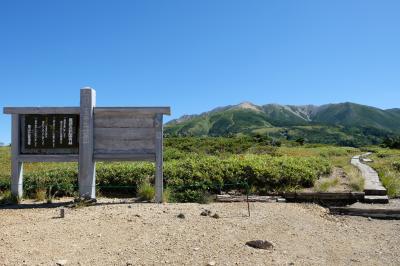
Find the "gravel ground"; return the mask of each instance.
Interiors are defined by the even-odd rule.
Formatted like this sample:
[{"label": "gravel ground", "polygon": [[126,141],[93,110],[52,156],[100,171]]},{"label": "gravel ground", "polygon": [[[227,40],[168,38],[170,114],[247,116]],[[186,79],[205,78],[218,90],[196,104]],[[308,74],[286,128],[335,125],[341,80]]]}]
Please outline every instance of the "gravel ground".
[{"label": "gravel ground", "polygon": [[[204,205],[194,204],[161,204],[131,203],[127,200],[103,199],[94,206],[75,209],[65,208],[65,218],[59,218],[60,208],[0,209],[0,265],[54,265],[58,262],[70,265],[225,265],[400,265],[400,221],[392,220],[371,220],[363,217],[335,216],[329,215],[326,209],[313,204],[273,203],[251,203],[251,217],[246,217],[247,211],[246,203],[216,203]],[[274,243],[274,250],[258,250],[245,245],[246,241],[255,239],[268,240]],[[204,208],[220,215],[219,219],[199,215]],[[184,219],[176,217],[181,213],[185,215]]]}]

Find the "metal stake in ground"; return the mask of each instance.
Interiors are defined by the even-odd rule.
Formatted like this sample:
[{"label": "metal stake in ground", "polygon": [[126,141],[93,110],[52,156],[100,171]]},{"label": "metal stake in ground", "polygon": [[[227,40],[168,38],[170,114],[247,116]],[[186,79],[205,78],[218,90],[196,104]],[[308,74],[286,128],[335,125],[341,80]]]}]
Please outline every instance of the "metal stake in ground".
[{"label": "metal stake in ground", "polygon": [[248,214],[250,218],[250,212],[249,197],[249,187],[247,181],[246,182],[246,198],[247,202]]}]

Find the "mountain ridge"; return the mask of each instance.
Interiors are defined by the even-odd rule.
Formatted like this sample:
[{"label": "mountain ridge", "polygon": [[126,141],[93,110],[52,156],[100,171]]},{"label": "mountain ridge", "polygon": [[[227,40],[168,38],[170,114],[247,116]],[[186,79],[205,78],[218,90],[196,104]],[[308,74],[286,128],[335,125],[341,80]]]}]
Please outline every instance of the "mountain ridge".
[{"label": "mountain ridge", "polygon": [[[324,137],[322,131],[326,130],[337,136],[335,138],[343,138],[347,139],[360,138],[360,134],[366,139],[365,143],[374,143],[381,140],[385,136],[393,134],[400,134],[400,108],[382,109],[375,107],[349,102],[319,105],[285,105],[273,103],[262,105],[257,105],[247,101],[234,105],[229,105],[215,108],[209,111],[193,115],[186,115],[170,121],[166,125],[165,130],[168,135],[187,136],[219,136],[249,134],[264,134],[271,135],[281,138],[286,133],[281,133],[290,130],[299,132],[293,136],[305,137],[309,137],[310,133],[320,132],[320,138]],[[279,135],[275,132],[280,130]]]}]

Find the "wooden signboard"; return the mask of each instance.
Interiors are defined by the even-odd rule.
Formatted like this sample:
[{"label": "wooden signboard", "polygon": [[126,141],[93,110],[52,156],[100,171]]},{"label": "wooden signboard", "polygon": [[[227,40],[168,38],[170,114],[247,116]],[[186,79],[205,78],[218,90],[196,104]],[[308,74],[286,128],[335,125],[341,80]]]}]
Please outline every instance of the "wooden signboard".
[{"label": "wooden signboard", "polygon": [[21,154],[78,154],[79,150],[79,115],[69,114],[27,114],[25,115],[21,115],[20,119],[21,125],[20,124],[21,132]]},{"label": "wooden signboard", "polygon": [[23,178],[23,162],[55,162],[74,161],[79,162],[79,192],[81,197],[95,198],[95,161],[136,161],[143,160],[155,162],[155,177],[156,201],[161,203],[163,190],[162,160],[163,146],[163,114],[170,114],[170,107],[95,107],[96,97],[95,91],[90,88],[81,89],[80,107],[4,107],[4,113],[12,115],[12,165],[11,188],[13,194],[22,197]]}]

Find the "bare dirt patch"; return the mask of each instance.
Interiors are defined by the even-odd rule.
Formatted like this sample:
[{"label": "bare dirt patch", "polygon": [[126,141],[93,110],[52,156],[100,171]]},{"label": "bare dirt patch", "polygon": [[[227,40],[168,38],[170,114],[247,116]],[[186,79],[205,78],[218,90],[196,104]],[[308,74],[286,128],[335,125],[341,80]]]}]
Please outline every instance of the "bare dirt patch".
[{"label": "bare dirt patch", "polygon": [[353,190],[351,186],[351,181],[349,176],[345,171],[343,168],[338,167],[334,167],[331,174],[327,176],[323,176],[318,179],[315,183],[314,187],[305,189],[302,190],[304,191],[308,191],[335,192],[350,192]]},{"label": "bare dirt patch", "polygon": [[[298,265],[400,265],[400,236],[400,221],[392,220],[370,220],[362,217],[332,216],[328,214],[326,209],[314,204],[270,203],[251,203],[251,217],[247,217],[246,203],[216,203],[204,205],[194,204],[147,204],[133,203],[123,200],[102,199],[94,206],[65,210],[65,219],[58,218],[60,210],[56,208],[0,209],[0,265],[53,265],[60,260],[66,260],[68,265],[203,265],[210,263],[217,265],[284,265],[291,263]],[[244,244],[248,241],[259,239],[274,242],[274,248],[270,250],[258,250]],[[219,215],[219,219],[200,215],[205,208]],[[185,215],[184,220],[176,217],[181,213]]]}]

